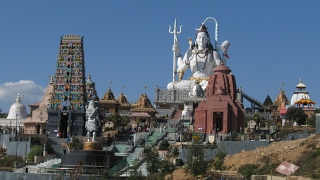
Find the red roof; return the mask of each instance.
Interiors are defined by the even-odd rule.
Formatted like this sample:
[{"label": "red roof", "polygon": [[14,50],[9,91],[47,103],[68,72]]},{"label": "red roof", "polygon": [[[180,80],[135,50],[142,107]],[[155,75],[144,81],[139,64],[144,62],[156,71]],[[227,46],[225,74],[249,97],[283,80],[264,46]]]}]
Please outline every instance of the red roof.
[{"label": "red roof", "polygon": [[148,113],[142,112],[134,112],[129,116],[132,117],[151,117]]}]

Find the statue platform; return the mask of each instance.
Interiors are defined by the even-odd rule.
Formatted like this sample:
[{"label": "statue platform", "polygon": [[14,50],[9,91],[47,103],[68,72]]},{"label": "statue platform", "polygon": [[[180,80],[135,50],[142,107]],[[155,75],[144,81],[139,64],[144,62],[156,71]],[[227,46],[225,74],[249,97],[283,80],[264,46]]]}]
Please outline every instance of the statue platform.
[{"label": "statue platform", "polygon": [[102,148],[101,144],[100,144],[97,142],[84,142],[83,149],[85,151],[100,150],[102,150]]}]

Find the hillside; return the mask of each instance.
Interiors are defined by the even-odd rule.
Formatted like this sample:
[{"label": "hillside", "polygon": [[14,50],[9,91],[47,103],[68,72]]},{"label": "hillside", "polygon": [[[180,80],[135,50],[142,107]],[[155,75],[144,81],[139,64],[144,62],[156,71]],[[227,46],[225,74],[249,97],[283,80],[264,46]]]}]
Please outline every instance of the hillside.
[{"label": "hillside", "polygon": [[[309,138],[305,138],[296,140],[279,142],[274,142],[267,146],[261,147],[254,150],[248,151],[244,150],[240,153],[232,155],[226,155],[224,163],[224,174],[230,174],[229,178],[234,175],[235,176],[240,175],[236,173],[240,167],[246,164],[254,164],[259,166],[260,172],[262,174],[270,174],[274,175],[283,176],[275,171],[276,167],[277,167],[284,161],[292,163],[300,167],[293,175],[295,176],[291,178],[301,180],[320,179],[320,135],[315,136],[310,136]],[[177,170],[171,175],[174,180],[180,180],[193,179],[193,177],[185,174],[182,168]],[[218,178],[212,178],[215,179],[220,179]]]},{"label": "hillside", "polygon": [[300,167],[294,174],[295,175],[314,178],[320,178],[320,135],[315,136],[311,136],[308,138],[301,139],[289,141],[271,143],[269,146],[257,148],[257,149],[249,151],[244,150],[240,153],[226,156],[224,163],[224,167],[229,171],[238,171],[241,166],[245,164],[255,164],[262,168],[269,167],[272,173],[280,175],[274,169],[284,161],[292,163]]}]

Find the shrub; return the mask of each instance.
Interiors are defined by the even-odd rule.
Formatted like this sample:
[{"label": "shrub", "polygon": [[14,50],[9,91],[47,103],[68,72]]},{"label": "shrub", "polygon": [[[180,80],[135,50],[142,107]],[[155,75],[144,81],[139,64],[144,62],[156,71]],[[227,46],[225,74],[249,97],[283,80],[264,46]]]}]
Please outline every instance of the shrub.
[{"label": "shrub", "polygon": [[244,164],[246,165],[241,166],[238,171],[238,172],[246,178],[252,178],[250,177],[256,173],[256,169],[258,169],[258,166],[253,164]]},{"label": "shrub", "polygon": [[33,160],[35,156],[42,156],[42,147],[38,145],[34,145],[31,149],[27,156],[29,158],[27,159]]}]

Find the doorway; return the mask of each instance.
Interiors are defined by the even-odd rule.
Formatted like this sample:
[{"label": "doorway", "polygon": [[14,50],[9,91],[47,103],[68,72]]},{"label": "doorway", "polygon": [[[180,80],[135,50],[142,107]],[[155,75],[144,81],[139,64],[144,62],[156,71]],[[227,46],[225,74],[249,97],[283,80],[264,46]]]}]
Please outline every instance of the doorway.
[{"label": "doorway", "polygon": [[68,115],[67,113],[63,113],[61,116],[60,122],[60,126],[61,138],[67,138],[67,133],[68,119]]},{"label": "doorway", "polygon": [[216,132],[219,132],[223,130],[223,124],[222,120],[223,116],[223,112],[214,112],[213,117],[213,122],[214,124],[212,125],[216,128]]},{"label": "doorway", "polygon": [[40,134],[40,125],[37,125],[36,128],[36,134]]}]

